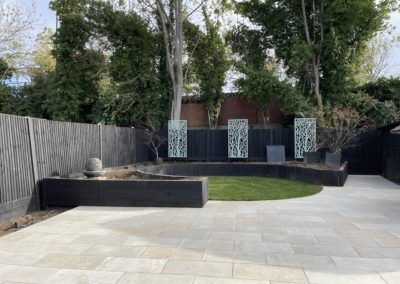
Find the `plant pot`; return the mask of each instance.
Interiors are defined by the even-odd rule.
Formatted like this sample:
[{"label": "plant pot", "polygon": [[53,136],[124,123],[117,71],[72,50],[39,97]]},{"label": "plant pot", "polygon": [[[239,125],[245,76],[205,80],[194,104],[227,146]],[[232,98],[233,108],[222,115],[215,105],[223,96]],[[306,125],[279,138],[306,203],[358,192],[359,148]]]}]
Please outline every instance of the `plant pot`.
[{"label": "plant pot", "polygon": [[325,165],[336,167],[340,167],[341,166],[341,162],[342,156],[341,154],[331,153],[327,152],[326,154],[325,161]]},{"label": "plant pot", "polygon": [[163,164],[163,158],[155,158],[154,160],[154,164],[157,165]]},{"label": "plant pot", "polygon": [[319,163],[320,163],[321,159],[321,157],[320,152],[304,152],[304,163],[308,164]]}]

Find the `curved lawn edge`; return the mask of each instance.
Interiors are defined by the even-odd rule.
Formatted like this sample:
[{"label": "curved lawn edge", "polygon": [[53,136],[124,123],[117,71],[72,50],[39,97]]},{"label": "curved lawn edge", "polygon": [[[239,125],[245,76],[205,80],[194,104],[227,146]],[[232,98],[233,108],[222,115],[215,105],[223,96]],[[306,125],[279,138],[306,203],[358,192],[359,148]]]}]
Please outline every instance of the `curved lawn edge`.
[{"label": "curved lawn edge", "polygon": [[303,182],[284,179],[262,177],[244,176],[209,176],[208,184],[209,200],[228,201],[253,201],[274,200],[278,200],[310,196],[321,192],[323,188],[322,185],[317,185]]}]

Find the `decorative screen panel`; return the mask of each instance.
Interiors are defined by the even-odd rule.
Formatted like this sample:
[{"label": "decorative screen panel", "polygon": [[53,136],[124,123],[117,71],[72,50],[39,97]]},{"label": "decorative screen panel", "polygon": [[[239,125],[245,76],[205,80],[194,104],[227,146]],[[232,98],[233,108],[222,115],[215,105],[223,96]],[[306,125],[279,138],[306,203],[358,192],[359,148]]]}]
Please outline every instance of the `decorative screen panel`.
[{"label": "decorative screen panel", "polygon": [[248,158],[248,119],[234,119],[232,120],[228,120],[228,158]]},{"label": "decorative screen panel", "polygon": [[168,123],[168,157],[176,157],[183,158],[187,157],[187,120],[169,120]]},{"label": "decorative screen panel", "polygon": [[311,152],[316,151],[316,118],[295,118],[295,158],[303,158],[304,152]]}]

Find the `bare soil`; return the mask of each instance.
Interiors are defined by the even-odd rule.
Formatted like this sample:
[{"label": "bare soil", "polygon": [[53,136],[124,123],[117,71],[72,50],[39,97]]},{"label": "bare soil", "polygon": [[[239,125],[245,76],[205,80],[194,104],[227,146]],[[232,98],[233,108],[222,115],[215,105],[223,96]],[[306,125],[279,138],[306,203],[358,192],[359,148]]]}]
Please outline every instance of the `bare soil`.
[{"label": "bare soil", "polygon": [[48,219],[61,213],[67,210],[68,209],[60,209],[56,208],[58,209],[44,211],[40,211],[29,213],[29,214],[14,218],[6,221],[2,223],[0,223],[0,237],[19,230],[42,221]]},{"label": "bare soil", "polygon": [[107,171],[103,177],[104,178],[109,180],[122,179],[127,179],[132,180],[139,179],[141,178],[137,175],[136,174],[136,167],[129,167],[127,168],[119,169],[108,171]]}]

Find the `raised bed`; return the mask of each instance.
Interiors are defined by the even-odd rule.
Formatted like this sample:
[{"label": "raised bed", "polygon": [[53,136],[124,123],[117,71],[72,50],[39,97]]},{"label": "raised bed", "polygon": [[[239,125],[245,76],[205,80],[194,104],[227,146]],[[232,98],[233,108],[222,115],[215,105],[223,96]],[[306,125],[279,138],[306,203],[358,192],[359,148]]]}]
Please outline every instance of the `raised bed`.
[{"label": "raised bed", "polygon": [[42,203],[44,207],[53,206],[122,206],[149,207],[192,207],[201,208],[208,200],[208,181],[207,177],[191,179],[159,180],[116,180],[88,179],[52,177],[53,178],[45,178],[42,182]]},{"label": "raised bed", "polygon": [[162,175],[167,177],[170,176],[253,176],[277,178],[287,179],[300,181],[327,186],[343,186],[346,181],[348,174],[348,167],[346,162],[339,168],[326,168],[310,167],[288,163],[249,163],[245,162],[241,163],[212,163],[178,163],[139,167],[139,172],[150,177],[158,176]]}]

